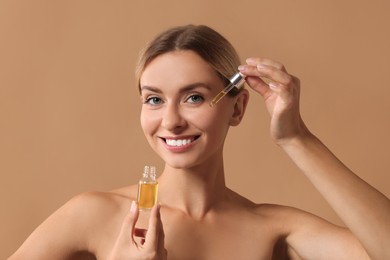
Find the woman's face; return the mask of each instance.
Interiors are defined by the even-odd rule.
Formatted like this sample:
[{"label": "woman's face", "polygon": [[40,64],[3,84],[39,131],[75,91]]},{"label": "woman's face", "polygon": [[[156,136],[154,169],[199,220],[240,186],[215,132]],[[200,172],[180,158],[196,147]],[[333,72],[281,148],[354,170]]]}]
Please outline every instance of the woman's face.
[{"label": "woman's face", "polygon": [[214,160],[222,156],[223,143],[229,127],[234,110],[234,102],[235,98],[225,97],[215,107],[210,107],[209,103],[225,86],[210,65],[194,52],[190,51],[174,51],[156,57],[144,70],[140,79],[142,105],[141,116],[141,124],[145,135],[149,143],[154,150],[169,166],[176,168],[188,168],[196,166],[208,160]]}]

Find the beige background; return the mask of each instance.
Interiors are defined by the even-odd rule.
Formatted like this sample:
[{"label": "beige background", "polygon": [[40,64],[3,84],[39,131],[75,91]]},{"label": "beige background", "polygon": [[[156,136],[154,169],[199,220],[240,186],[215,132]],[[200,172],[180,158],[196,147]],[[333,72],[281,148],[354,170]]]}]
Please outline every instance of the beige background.
[{"label": "beige background", "polygon": [[[133,71],[139,49],[157,33],[171,26],[191,23],[208,25],[218,30],[234,43],[243,60],[250,55],[270,57],[283,62],[291,73],[300,77],[302,84],[302,114],[309,127],[348,165],[363,178],[389,196],[390,188],[389,166],[390,128],[389,116],[390,6],[389,1],[288,1],[208,1],[133,1],[129,0],[115,1],[42,1],[0,0],[0,7],[0,205],[0,260],[4,258],[17,248],[33,229],[51,213],[70,198],[83,191],[106,190],[136,182],[145,164],[155,164],[161,170],[162,162],[150,151],[139,126],[139,98],[134,82]],[[232,130],[227,142],[226,157],[226,177],[228,185],[254,201],[287,204],[310,211],[336,223],[341,223],[336,215],[278,147],[269,140],[268,119],[260,96],[252,95],[246,117],[242,125]]]}]

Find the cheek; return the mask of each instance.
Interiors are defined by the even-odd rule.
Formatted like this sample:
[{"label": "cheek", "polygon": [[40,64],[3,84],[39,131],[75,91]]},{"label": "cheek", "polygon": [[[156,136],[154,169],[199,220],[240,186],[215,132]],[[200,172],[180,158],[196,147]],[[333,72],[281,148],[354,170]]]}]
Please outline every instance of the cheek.
[{"label": "cheek", "polygon": [[218,133],[225,132],[229,125],[229,120],[225,111],[220,111],[213,109],[207,108],[201,111],[197,111],[196,113],[188,113],[187,115],[188,121],[192,121],[193,125],[200,129],[206,130],[210,133]]},{"label": "cheek", "polygon": [[155,113],[150,113],[150,111],[147,111],[142,109],[141,111],[140,118],[141,126],[145,135],[151,134],[158,126],[159,122],[159,117],[156,117]]}]

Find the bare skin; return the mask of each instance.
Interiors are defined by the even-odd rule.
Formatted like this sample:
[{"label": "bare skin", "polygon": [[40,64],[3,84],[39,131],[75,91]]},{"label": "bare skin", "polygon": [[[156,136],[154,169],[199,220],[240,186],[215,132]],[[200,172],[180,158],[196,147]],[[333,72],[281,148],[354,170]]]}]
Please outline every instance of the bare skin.
[{"label": "bare skin", "polygon": [[[226,189],[226,200],[219,203],[204,216],[200,219],[194,218],[179,209],[162,206],[161,211],[162,220],[164,224],[165,246],[169,259],[300,259],[295,252],[287,242],[288,237],[294,229],[307,229],[311,237],[317,237],[316,241],[308,241],[308,245],[318,249],[324,248],[326,259],[330,256],[345,255],[344,259],[350,259],[352,252],[345,252],[345,245],[355,247],[354,243],[349,244],[344,238],[352,239],[351,234],[345,229],[336,227],[310,214],[291,208],[273,205],[257,205]],[[132,198],[136,195],[137,186],[132,186],[113,193],[88,193],[80,195],[72,200],[47,220],[44,225],[38,228],[21,249],[12,259],[21,259],[26,256],[32,259],[109,259],[114,243],[117,239],[124,219],[129,210]],[[148,222],[144,218],[138,222]],[[48,250],[48,248],[56,248],[56,250]],[[353,259],[365,259],[357,257]]]},{"label": "bare skin", "polygon": [[[328,202],[345,223],[345,228],[336,226],[312,214],[290,207],[254,203],[227,188],[224,180],[223,157],[223,142],[229,127],[238,125],[244,115],[249,93],[246,89],[234,98],[225,98],[213,109],[207,103],[224,87],[211,67],[192,51],[176,51],[156,57],[146,68],[141,77],[141,97],[142,101],[141,124],[149,144],[166,163],[165,168],[159,179],[159,196],[160,206],[155,206],[150,213],[150,218],[141,213],[133,202],[136,198],[137,186],[131,186],[104,193],[85,193],[74,198],[56,212],[39,227],[10,259],[234,259],[390,259],[388,250],[390,238],[390,202],[385,196],[363,181],[346,167],[307,129],[300,116],[299,109],[299,81],[289,74],[280,63],[267,59],[251,58],[240,68],[251,88],[262,95],[271,117],[271,137],[292,159]],[[167,144],[168,139],[191,139],[191,144],[178,147]],[[266,84],[261,78],[268,78],[272,84]],[[142,225],[148,229],[146,233],[139,229]]]}]

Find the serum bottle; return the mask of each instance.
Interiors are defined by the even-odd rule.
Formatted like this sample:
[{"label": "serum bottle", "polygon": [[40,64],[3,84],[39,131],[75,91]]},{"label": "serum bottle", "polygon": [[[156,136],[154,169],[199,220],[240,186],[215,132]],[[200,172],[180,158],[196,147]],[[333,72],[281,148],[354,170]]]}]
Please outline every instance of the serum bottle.
[{"label": "serum bottle", "polygon": [[141,210],[150,210],[157,202],[158,187],[158,183],[156,177],[156,167],[152,166],[145,166],[144,171],[140,180],[138,184],[138,198],[137,198],[140,211]]}]

